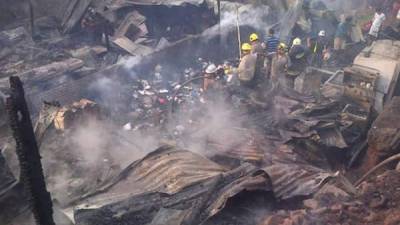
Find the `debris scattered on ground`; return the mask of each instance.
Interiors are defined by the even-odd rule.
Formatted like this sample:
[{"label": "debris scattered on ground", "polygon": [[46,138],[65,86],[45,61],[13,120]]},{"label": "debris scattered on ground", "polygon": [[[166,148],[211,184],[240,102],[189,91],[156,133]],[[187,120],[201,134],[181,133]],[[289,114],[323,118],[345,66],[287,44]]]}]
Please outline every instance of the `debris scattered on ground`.
[{"label": "debris scattered on ground", "polygon": [[[398,151],[400,41],[380,35],[376,40],[364,39],[361,28],[366,17],[374,15],[359,0],[311,1],[277,1],[259,2],[249,1],[185,0],[143,1],[139,0],[105,1],[75,0],[46,2],[30,1],[25,10],[19,2],[9,6],[0,3],[0,99],[6,99],[10,95],[8,76],[18,76],[22,80],[43,168],[47,188],[52,197],[55,224],[99,225],[104,224],[182,225],[189,224],[308,225],[313,224],[400,225],[400,181]],[[0,101],[0,139],[2,143],[0,159],[0,219],[7,225],[34,224],[29,197],[23,193],[23,182],[18,179],[21,167],[15,153],[16,146],[8,127],[5,102]],[[277,82],[267,69],[275,63],[273,55],[259,54],[255,70],[255,84],[243,82],[238,75],[243,57],[240,47],[251,36],[266,42],[271,41],[270,29],[275,31],[279,51],[286,50],[299,39],[306,49],[304,53],[320,57],[321,63],[314,58],[304,61],[304,70],[292,72],[297,55],[285,66]],[[340,27],[350,19],[348,41],[341,47]],[[385,8],[388,19],[383,28],[397,29],[392,9]],[[330,41],[319,54],[317,39],[326,36]],[[38,9],[45,2],[48,8]]]}]

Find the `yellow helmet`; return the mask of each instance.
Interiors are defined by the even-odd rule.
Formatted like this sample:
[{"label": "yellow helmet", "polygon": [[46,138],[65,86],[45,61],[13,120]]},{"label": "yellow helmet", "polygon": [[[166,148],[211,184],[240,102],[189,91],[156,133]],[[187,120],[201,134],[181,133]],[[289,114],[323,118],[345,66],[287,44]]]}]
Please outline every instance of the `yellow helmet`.
[{"label": "yellow helmet", "polygon": [[293,40],[293,44],[291,45],[301,45],[302,42],[300,38],[296,38]]},{"label": "yellow helmet", "polygon": [[250,42],[252,42],[258,40],[258,35],[256,33],[252,33],[250,36]]},{"label": "yellow helmet", "polygon": [[287,49],[287,45],[285,43],[281,43],[278,45],[278,49],[285,50]]},{"label": "yellow helmet", "polygon": [[251,51],[252,48],[250,44],[248,43],[243,43],[241,49],[244,51]]}]

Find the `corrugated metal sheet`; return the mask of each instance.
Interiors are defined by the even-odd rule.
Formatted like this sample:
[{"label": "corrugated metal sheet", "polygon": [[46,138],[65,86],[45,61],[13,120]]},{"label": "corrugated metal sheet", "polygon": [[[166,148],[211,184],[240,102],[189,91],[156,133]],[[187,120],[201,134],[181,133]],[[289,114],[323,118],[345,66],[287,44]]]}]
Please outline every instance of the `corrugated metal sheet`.
[{"label": "corrugated metal sheet", "polygon": [[217,4],[212,0],[112,0],[107,4],[108,8],[115,10],[123,7],[143,5],[144,6],[151,6],[162,5],[170,7],[175,6],[179,6],[190,5],[199,6],[204,3],[206,3],[208,7],[208,8],[212,8]]},{"label": "corrugated metal sheet", "polygon": [[336,147],[341,149],[345,148],[349,147],[348,146],[345,141],[341,132],[335,127],[331,127],[333,128],[323,129],[318,131],[318,133],[320,137],[321,142],[325,145],[329,147]]},{"label": "corrugated metal sheet", "polygon": [[102,202],[102,204],[119,200],[138,194],[146,192],[159,192],[169,194],[173,194],[178,192],[185,187],[197,182],[219,175],[225,171],[222,167],[204,157],[191,152],[167,146],[160,148],[146,156],[141,160],[134,163],[127,168],[108,187],[104,187],[99,189],[107,189],[106,193],[97,195],[95,198],[90,198],[91,203]]},{"label": "corrugated metal sheet", "polygon": [[243,131],[236,131],[231,138],[236,138],[236,140],[226,139],[228,143],[217,143],[221,140],[211,140],[210,147],[215,149],[215,154],[219,156],[237,159],[241,161],[261,163],[265,161],[265,149],[272,144],[270,142],[258,134],[250,130],[245,130]]},{"label": "corrugated metal sheet", "polygon": [[334,174],[328,172],[305,164],[276,164],[263,169],[269,174],[270,178],[271,177],[273,189],[275,196],[280,199],[287,199],[292,198],[298,196],[306,196],[315,193],[324,183],[327,179],[334,176]]},{"label": "corrugated metal sheet", "polygon": [[205,0],[113,0],[112,3],[113,4],[121,4],[144,5],[157,5],[176,6],[180,6],[184,4],[199,5],[205,2]]},{"label": "corrugated metal sheet", "polygon": [[260,193],[271,194],[271,182],[266,172],[250,164],[246,163],[233,170],[225,171],[219,166],[205,158],[191,152],[170,147],[162,147],[129,167],[116,179],[116,183],[108,188],[106,192],[90,198],[82,207],[78,207],[74,212],[76,224],[95,225],[124,224],[130,225],[161,224],[157,221],[168,220],[167,224],[178,225],[201,224],[222,210],[229,199],[246,190],[248,192],[256,191],[262,197],[266,197]]}]

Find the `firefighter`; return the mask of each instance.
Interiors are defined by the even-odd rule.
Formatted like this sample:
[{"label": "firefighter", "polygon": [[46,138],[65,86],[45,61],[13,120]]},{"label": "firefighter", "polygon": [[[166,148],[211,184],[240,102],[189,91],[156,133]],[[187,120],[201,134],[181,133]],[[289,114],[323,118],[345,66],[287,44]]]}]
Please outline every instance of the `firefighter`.
[{"label": "firefighter", "polygon": [[205,92],[214,87],[215,85],[217,74],[218,69],[216,65],[215,64],[211,64],[209,65],[208,65],[205,71],[204,77],[203,88],[203,89]]},{"label": "firefighter", "polygon": [[302,44],[302,42],[300,38],[295,38],[293,41],[292,47],[290,48],[289,53],[290,64],[289,69],[291,71],[295,74],[298,74],[304,71],[307,66],[308,51]]},{"label": "firefighter", "polygon": [[242,56],[238,68],[238,76],[241,86],[252,88],[254,88],[255,84],[255,76],[257,59],[257,55],[252,53],[252,47],[249,43],[245,43],[241,45]]},{"label": "firefighter", "polygon": [[265,52],[264,44],[260,41],[258,36],[256,33],[252,33],[249,38],[250,39],[251,49],[252,47],[251,53],[257,55],[257,58],[254,82],[259,85],[260,85],[265,81],[267,77],[266,74],[266,70],[264,67],[266,55]]},{"label": "firefighter", "polygon": [[252,49],[251,52],[254,54],[262,54],[264,53],[264,49],[262,44],[259,39],[258,35],[256,33],[252,33],[249,38]]},{"label": "firefighter", "polygon": [[328,41],[326,37],[326,32],[322,29],[318,34],[318,38],[311,38],[309,44],[309,49],[311,52],[311,58],[310,63],[312,66],[321,67],[324,61],[325,57],[329,50]]},{"label": "firefighter", "polygon": [[285,87],[287,86],[287,68],[289,60],[289,59],[286,52],[287,52],[287,48],[286,44],[282,43],[280,43],[277,49],[277,53],[273,56],[271,66],[271,80],[273,85],[275,86],[279,84]]}]

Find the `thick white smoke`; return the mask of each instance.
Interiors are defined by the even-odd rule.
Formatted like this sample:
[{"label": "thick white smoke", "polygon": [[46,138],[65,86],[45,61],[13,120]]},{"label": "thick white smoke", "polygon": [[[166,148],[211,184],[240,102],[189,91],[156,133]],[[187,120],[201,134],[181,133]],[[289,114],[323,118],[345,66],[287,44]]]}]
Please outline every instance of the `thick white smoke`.
[{"label": "thick white smoke", "polygon": [[232,31],[237,29],[237,25],[242,26],[250,26],[255,29],[263,31],[264,33],[273,25],[272,21],[268,20],[268,16],[270,12],[270,8],[266,5],[261,5],[255,6],[250,4],[246,5],[236,3],[228,2],[223,2],[221,9],[221,23],[212,27],[203,32],[204,37],[206,37],[205,41],[215,37],[220,34],[221,34],[224,39]]}]

